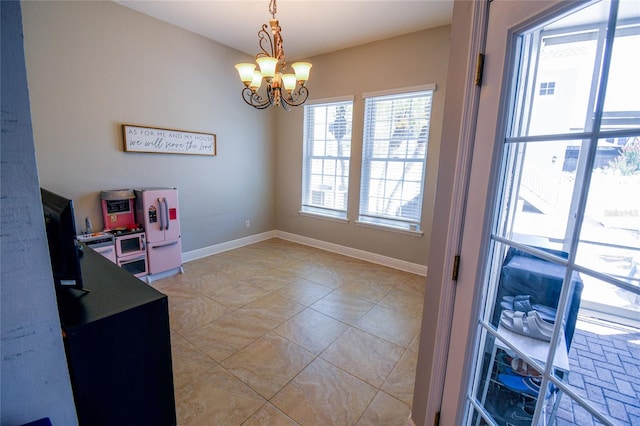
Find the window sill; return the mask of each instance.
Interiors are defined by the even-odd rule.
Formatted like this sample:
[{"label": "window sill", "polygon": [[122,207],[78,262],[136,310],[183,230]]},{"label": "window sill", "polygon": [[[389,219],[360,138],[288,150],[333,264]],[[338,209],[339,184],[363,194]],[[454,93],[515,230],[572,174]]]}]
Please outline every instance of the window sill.
[{"label": "window sill", "polygon": [[342,223],[349,223],[349,220],[346,218],[344,218],[327,214],[323,214],[314,212],[304,211],[299,211],[299,214],[303,216],[313,217],[314,218],[327,220],[334,221]]},{"label": "window sill", "polygon": [[399,233],[412,235],[413,236],[422,236],[424,235],[423,231],[419,230],[413,230],[400,228],[387,225],[361,221],[356,221],[355,223],[360,226],[373,228],[383,230]]}]

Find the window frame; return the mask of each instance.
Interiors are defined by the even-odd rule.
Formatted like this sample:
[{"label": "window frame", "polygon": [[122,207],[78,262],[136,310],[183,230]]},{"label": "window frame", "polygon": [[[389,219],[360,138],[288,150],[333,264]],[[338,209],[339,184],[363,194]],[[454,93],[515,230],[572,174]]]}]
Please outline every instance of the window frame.
[{"label": "window frame", "polygon": [[[360,174],[360,189],[357,224],[367,226],[394,231],[422,234],[422,223],[423,215],[422,206],[424,198],[430,129],[433,109],[433,97],[437,88],[436,84],[421,85],[382,91],[363,93],[362,97],[365,101],[364,114],[362,150],[362,160]],[[422,175],[420,179],[419,189],[418,220],[395,215],[381,215],[368,211],[369,195],[369,186],[371,182],[371,165],[375,160],[372,155],[373,143],[372,136],[376,125],[370,120],[374,119],[370,110],[376,100],[385,100],[404,97],[414,95],[415,98],[427,96],[429,105],[424,117],[427,129],[424,150],[420,158],[413,158],[406,156],[404,158],[378,157],[378,161],[384,161],[385,165],[390,162],[415,163],[422,164]]]},{"label": "window frame", "polygon": [[[353,141],[353,122],[354,96],[339,97],[315,100],[304,105],[303,132],[302,177],[301,200],[299,213],[319,217],[341,221],[348,221],[349,175],[351,168],[351,153]],[[349,146],[347,152],[340,157],[333,155],[315,155],[312,145],[314,143],[313,136],[310,132],[315,123],[308,123],[310,115],[314,113],[309,110],[321,107],[336,107],[342,105],[351,107],[351,117],[347,119],[345,132],[349,135]],[[344,194],[344,209],[325,207],[312,203],[312,163],[314,159],[322,160],[345,161],[347,173],[340,175],[334,174],[333,178],[337,180],[341,175],[345,180],[345,188],[339,192]],[[337,191],[334,189],[327,192],[333,192],[334,198]],[[330,141],[327,137],[324,142]],[[323,195],[327,196],[324,190]]]},{"label": "window frame", "polygon": [[553,96],[555,93],[555,88],[556,82],[554,81],[546,81],[540,83],[539,94],[539,96]]}]

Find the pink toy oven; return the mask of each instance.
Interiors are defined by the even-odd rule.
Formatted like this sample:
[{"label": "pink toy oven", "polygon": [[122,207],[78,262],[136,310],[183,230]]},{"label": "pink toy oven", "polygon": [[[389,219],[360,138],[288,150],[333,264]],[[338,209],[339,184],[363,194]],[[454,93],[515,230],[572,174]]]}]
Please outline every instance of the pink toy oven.
[{"label": "pink toy oven", "polygon": [[120,190],[111,190],[101,191],[102,210],[104,223],[104,229],[114,231],[129,229],[136,226],[134,214],[134,201],[135,195],[133,190],[122,189]]}]

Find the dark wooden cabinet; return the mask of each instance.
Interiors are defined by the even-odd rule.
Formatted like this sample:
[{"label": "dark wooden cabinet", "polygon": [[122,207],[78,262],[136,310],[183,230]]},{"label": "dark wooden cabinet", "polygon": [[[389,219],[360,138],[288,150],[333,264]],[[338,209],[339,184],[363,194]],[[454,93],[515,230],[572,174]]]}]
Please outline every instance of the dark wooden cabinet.
[{"label": "dark wooden cabinet", "polygon": [[176,416],[172,369],[168,306],[168,300],[166,296],[85,246],[81,264],[84,286],[88,292],[71,289],[62,290],[58,294],[58,304],[78,418],[80,425],[100,426],[105,425],[176,425]]}]

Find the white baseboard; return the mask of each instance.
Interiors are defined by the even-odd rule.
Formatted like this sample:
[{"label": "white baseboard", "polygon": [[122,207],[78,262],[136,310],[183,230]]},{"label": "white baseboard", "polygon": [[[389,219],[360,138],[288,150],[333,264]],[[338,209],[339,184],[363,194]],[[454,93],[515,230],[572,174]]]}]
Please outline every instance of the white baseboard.
[{"label": "white baseboard", "polygon": [[407,422],[407,426],[416,426],[411,417],[410,415]]},{"label": "white baseboard", "polygon": [[276,231],[269,231],[267,232],[253,235],[203,248],[187,252],[182,253],[182,259],[183,263],[195,260],[241,247],[276,237]]},{"label": "white baseboard", "polygon": [[427,266],[416,264],[385,256],[323,241],[281,231],[275,231],[278,238],[284,239],[328,251],[359,259],[389,267],[424,276],[427,276]]},{"label": "white baseboard", "polygon": [[207,247],[183,253],[182,258],[183,263],[252,244],[272,238],[279,238],[331,252],[355,258],[423,276],[427,276],[427,266],[416,264],[385,256],[331,243],[286,232],[276,230],[254,235]]}]

